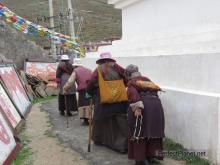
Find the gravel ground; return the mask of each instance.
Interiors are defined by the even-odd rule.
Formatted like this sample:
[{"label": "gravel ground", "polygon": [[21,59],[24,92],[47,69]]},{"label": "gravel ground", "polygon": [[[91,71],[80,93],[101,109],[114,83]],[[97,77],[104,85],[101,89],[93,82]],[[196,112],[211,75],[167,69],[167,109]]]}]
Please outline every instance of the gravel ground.
[{"label": "gravel ground", "polygon": [[[52,127],[52,131],[61,141],[66,143],[74,150],[80,153],[83,158],[87,160],[93,165],[133,165],[135,161],[128,160],[127,155],[128,154],[121,154],[117,152],[111,150],[105,147],[93,145],[92,143],[91,148],[91,152],[87,152],[88,140],[88,128],[87,126],[83,126],[78,116],[79,115],[76,115],[72,117],[68,117],[68,129],[67,126],[67,117],[66,117],[59,115],[58,108],[57,99],[54,99],[42,105],[41,108],[49,113],[50,120],[53,126]],[[160,164],[169,165],[181,165],[184,163],[168,159],[163,160]]]}]

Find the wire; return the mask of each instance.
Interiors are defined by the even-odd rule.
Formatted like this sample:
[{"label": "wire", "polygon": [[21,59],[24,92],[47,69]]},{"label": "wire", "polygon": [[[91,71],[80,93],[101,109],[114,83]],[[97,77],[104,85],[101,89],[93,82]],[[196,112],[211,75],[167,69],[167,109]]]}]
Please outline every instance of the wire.
[{"label": "wire", "polygon": [[75,17],[77,17],[79,21],[78,24],[77,33],[76,31],[77,36],[82,36],[79,38],[81,38],[80,42],[84,42],[84,36],[82,30],[84,23],[84,18],[82,14],[82,12],[91,12],[93,11],[80,10],[79,5],[77,0],[73,0],[74,4],[74,11]]}]

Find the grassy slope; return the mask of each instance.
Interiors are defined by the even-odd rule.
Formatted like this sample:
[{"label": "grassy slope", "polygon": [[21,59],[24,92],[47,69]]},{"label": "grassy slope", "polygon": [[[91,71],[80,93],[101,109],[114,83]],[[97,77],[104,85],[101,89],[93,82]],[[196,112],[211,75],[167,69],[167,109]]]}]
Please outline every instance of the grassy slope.
[{"label": "grassy slope", "polygon": [[[84,18],[84,23],[82,27],[82,32],[80,35],[81,41],[99,41],[108,38],[116,37],[119,38],[121,37],[121,10],[114,9],[112,5],[108,5],[106,0],[72,0],[73,5],[76,10],[75,11],[79,10],[90,11],[92,12],[76,12],[75,18],[81,16]],[[48,0],[1,0],[6,6],[19,15],[33,22],[37,17],[44,16],[49,16],[48,4]],[[56,16],[60,11],[64,10],[63,9],[67,11],[67,0],[53,0],[54,10]],[[56,31],[60,31],[64,33],[68,33],[68,26],[67,21],[60,21],[59,18],[55,18],[55,24],[58,25],[59,23],[63,23],[61,29],[57,28]],[[48,26],[50,22],[40,22],[38,23],[44,26]],[[45,41],[41,39],[37,39],[37,42],[41,44]],[[76,20],[75,25],[75,29],[79,28],[78,27],[78,23]]]}]

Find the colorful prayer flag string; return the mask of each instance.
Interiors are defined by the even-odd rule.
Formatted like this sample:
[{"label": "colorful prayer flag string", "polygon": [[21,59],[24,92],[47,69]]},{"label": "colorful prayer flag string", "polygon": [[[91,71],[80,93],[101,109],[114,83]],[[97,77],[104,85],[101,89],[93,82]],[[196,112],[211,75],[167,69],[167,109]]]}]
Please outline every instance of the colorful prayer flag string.
[{"label": "colorful prayer flag string", "polygon": [[13,12],[8,9],[4,4],[0,3],[0,17],[1,17],[5,18],[6,22],[10,23],[14,28],[21,31],[25,34],[32,36],[43,37],[50,41],[54,41],[57,45],[68,47],[73,49],[81,54],[81,51],[79,43],[76,42],[71,40],[70,36],[65,35],[60,33],[55,32],[53,36],[52,33],[53,35],[52,31],[47,28],[44,27],[31,22],[17,15]]}]

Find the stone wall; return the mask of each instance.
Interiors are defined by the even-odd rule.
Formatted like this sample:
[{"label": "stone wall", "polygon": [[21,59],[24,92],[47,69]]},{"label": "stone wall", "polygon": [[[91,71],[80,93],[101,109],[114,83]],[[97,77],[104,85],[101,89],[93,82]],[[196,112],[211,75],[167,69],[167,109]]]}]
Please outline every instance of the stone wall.
[{"label": "stone wall", "polygon": [[18,68],[22,69],[24,60],[28,58],[39,58],[46,57],[47,52],[43,50],[40,46],[36,45],[34,42],[30,41],[25,38],[25,34],[22,33],[17,31],[11,27],[2,20],[0,18],[0,53],[4,55],[6,58],[11,59],[15,62]]}]

